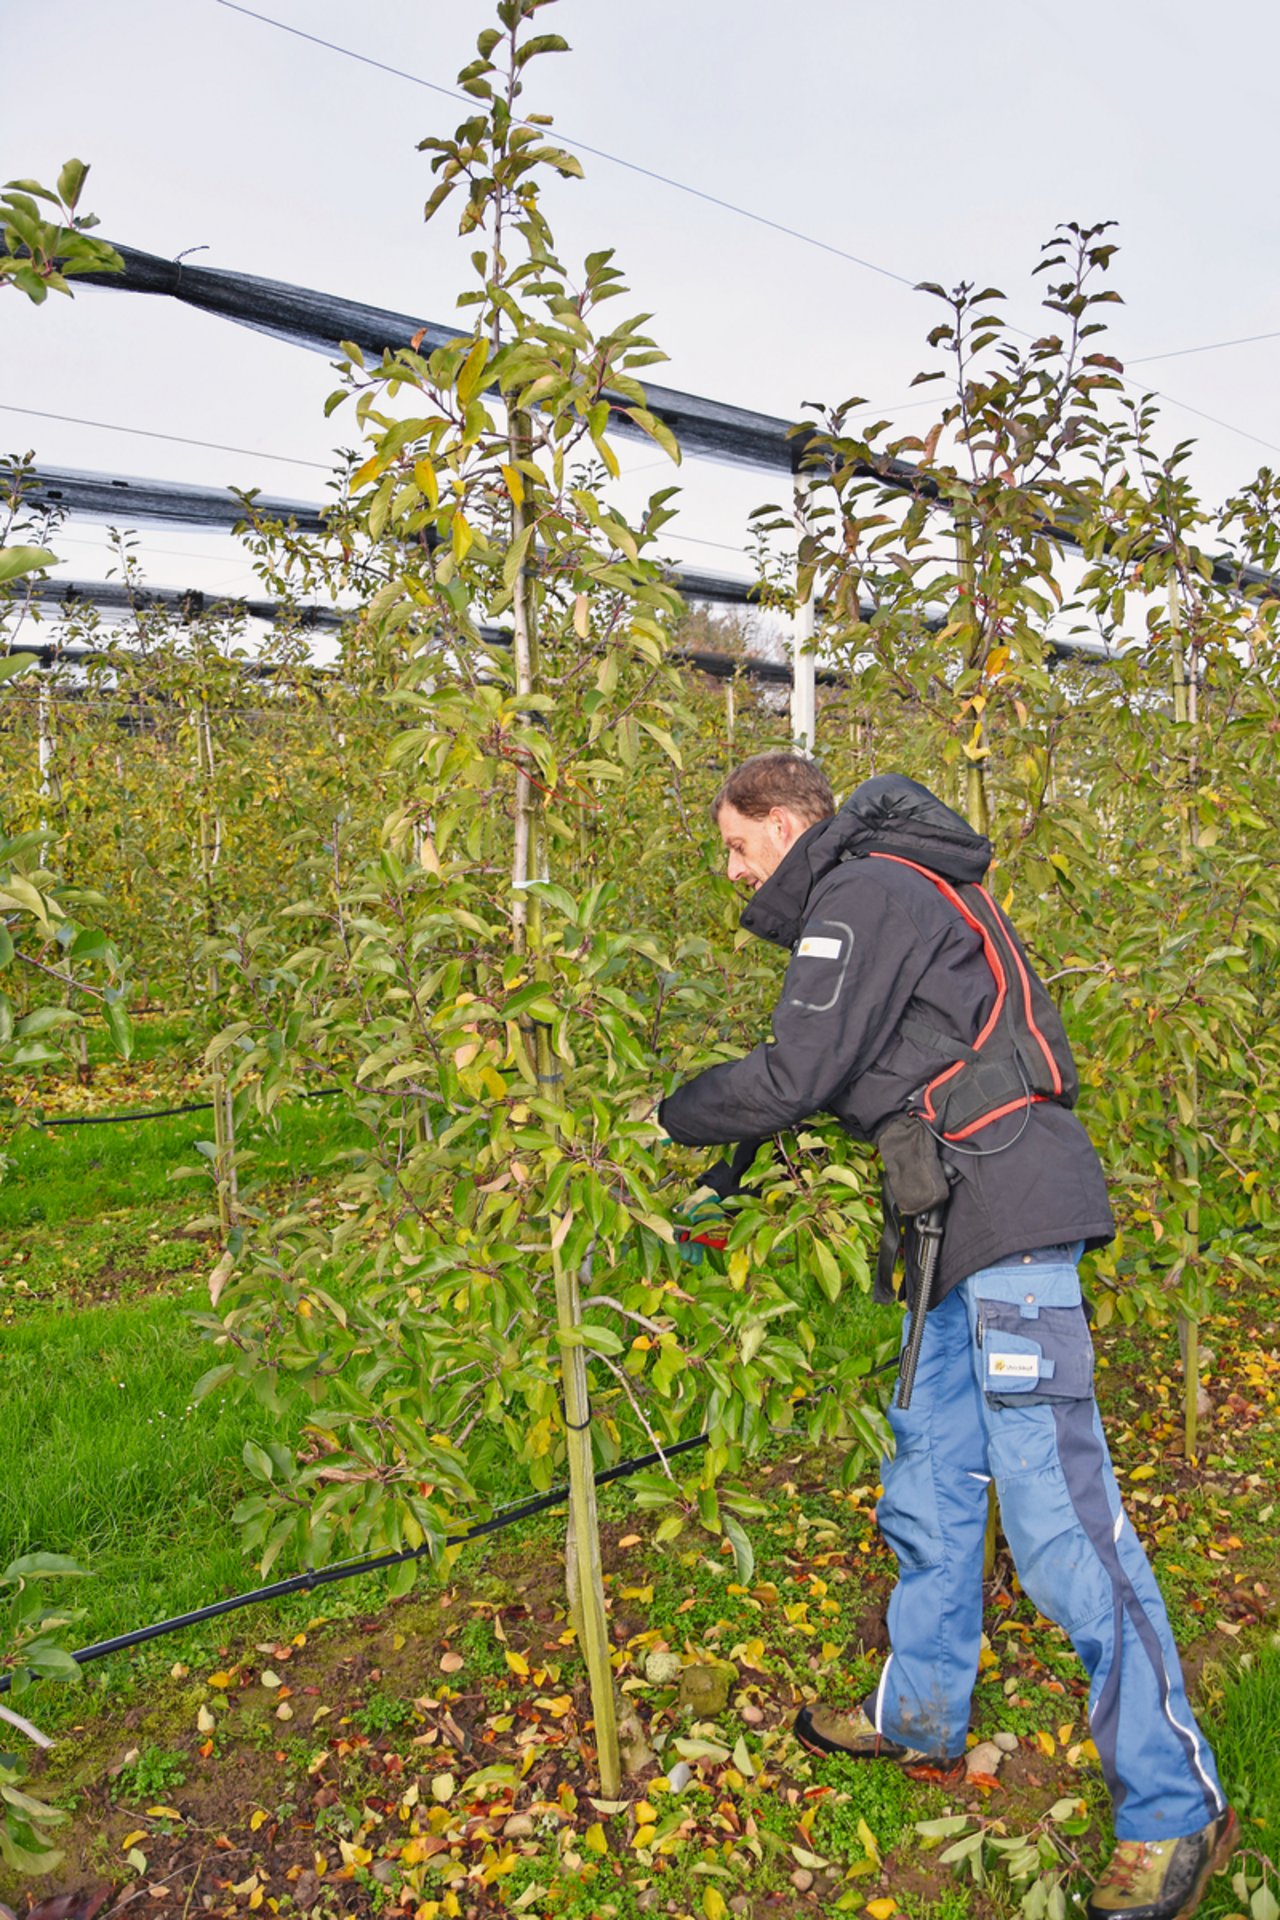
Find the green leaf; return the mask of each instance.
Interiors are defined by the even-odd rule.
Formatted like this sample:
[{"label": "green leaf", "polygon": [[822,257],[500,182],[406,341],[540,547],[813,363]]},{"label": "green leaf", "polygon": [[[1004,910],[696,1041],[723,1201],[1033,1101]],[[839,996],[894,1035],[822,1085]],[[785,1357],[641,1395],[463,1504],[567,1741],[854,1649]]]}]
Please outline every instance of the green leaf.
[{"label": "green leaf", "polygon": [[6,1582],[36,1578],[85,1577],[89,1571],[69,1556],[40,1552],[24,1556],[8,1565],[0,1577]]},{"label": "green leaf", "polygon": [[517,49],[513,64],[517,70],[521,69],[528,61],[545,53],[569,52],[569,43],[557,33],[546,33],[534,36]]},{"label": "green leaf", "polygon": [[117,1000],[108,1000],[104,1003],[103,1014],[114,1045],[120,1056],[127,1060],[131,1058],[133,1049],[133,1029],[123,1004]]},{"label": "green leaf", "polygon": [[596,1324],[586,1324],[579,1329],[582,1346],[589,1350],[612,1356],[624,1351],[624,1343],[613,1330]]},{"label": "green leaf", "polygon": [[12,547],[0,547],[0,585],[29,573],[52,567],[58,563],[58,556],[47,549],[29,545],[21,545]]},{"label": "green leaf", "polygon": [[257,1479],[268,1482],[273,1481],[275,1468],[271,1457],[261,1445],[250,1440],[245,1442],[242,1451],[242,1456],[248,1469]]},{"label": "green leaf", "polygon": [[112,954],[111,944],[104,933],[96,929],[84,928],[77,932],[68,950],[69,961],[104,959],[109,959]]},{"label": "green leaf", "polygon": [[45,1874],[59,1867],[64,1857],[62,1850],[55,1848],[42,1848],[38,1851],[18,1843],[4,1823],[0,1821],[0,1857],[14,1872],[33,1876]]},{"label": "green leaf", "polygon": [[89,169],[86,163],[74,158],[65,163],[58,176],[57,187],[58,197],[69,210],[74,211],[78,201]]},{"label": "green leaf", "polygon": [[206,1371],[197,1381],[193,1389],[193,1400],[200,1401],[215,1391],[235,1375],[237,1370],[234,1363],[221,1363]]},{"label": "green leaf", "polygon": [[915,1830],[923,1839],[938,1840],[956,1835],[966,1830],[970,1824],[970,1815],[951,1815],[944,1817],[922,1821],[915,1823]]},{"label": "green leaf", "polygon": [[755,1555],[749,1537],[739,1521],[721,1508],[721,1525],[725,1536],[732,1545],[738,1581],[744,1585],[751,1579],[755,1565]]},{"label": "green leaf", "polygon": [[16,1036],[21,1039],[30,1038],[59,1027],[78,1024],[79,1016],[70,1009],[49,1006],[37,1009],[17,1022],[15,1029]]}]

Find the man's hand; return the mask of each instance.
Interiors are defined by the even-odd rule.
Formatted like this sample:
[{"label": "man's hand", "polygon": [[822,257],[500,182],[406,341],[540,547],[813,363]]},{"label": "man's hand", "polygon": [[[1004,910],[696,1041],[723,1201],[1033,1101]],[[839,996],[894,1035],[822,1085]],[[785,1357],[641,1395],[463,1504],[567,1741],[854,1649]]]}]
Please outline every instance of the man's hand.
[{"label": "man's hand", "polygon": [[706,1249],[724,1250],[731,1221],[720,1197],[710,1188],[699,1188],[677,1210],[674,1225],[677,1248],[682,1260],[691,1265],[701,1265]]}]

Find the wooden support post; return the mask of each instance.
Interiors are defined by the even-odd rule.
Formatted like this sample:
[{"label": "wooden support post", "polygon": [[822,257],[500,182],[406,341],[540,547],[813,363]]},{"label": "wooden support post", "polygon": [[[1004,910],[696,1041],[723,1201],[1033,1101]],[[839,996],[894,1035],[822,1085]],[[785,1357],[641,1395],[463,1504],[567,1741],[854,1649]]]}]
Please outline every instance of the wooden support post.
[{"label": "wooden support post", "polygon": [[[212,938],[217,932],[217,913],[213,879],[221,854],[221,827],[214,804],[215,762],[207,701],[202,694],[194,714],[197,770],[199,775],[199,850],[207,935]],[[214,1120],[215,1172],[220,1233],[225,1242],[236,1222],[238,1197],[235,1158],[234,1105],[225,1073],[220,1063],[209,1076]],[[219,972],[212,959],[207,965],[206,984],[210,1005],[216,1004],[220,989]]]},{"label": "wooden support post", "polygon": [[[1199,1312],[1195,1304],[1201,1283],[1199,1248],[1200,1220],[1200,1153],[1197,1139],[1174,1147],[1172,1172],[1189,1193],[1182,1211],[1178,1332],[1184,1379],[1184,1453],[1189,1462],[1197,1458],[1200,1379]],[[1181,601],[1176,577],[1168,588],[1173,710],[1181,741],[1173,762],[1181,769],[1183,790],[1178,799],[1180,868],[1189,882],[1198,853],[1198,820],[1193,799],[1198,767],[1198,682],[1185,650]],[[1194,1060],[1183,1070],[1183,1088],[1189,1117],[1187,1130],[1197,1130],[1200,1118],[1198,1074]]]}]

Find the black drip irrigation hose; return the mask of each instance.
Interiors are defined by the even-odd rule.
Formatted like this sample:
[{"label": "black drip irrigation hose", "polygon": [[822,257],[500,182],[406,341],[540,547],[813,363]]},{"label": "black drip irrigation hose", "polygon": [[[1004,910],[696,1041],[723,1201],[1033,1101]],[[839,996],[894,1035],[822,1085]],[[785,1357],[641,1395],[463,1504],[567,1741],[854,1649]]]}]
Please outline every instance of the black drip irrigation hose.
[{"label": "black drip irrigation hose", "polygon": [[[165,1108],[152,1108],[111,1115],[66,1116],[49,1118],[20,1115],[24,1123],[39,1131],[57,1127],[100,1126],[136,1122],[214,1110],[214,1102],[200,1102]],[[327,1088],[301,1092],[295,1097],[305,1100],[337,1096],[345,1090],[341,1088]]]},{"label": "black drip irrigation hose", "polygon": [[[70,1658],[82,1665],[211,1620],[247,1606],[314,1589],[428,1557],[434,1548],[423,1546],[309,1571],[74,1651]],[[457,1535],[446,1537],[444,1547],[460,1546],[482,1536],[491,1535],[567,1501],[570,1488],[564,1486],[515,1505]],[[593,1479],[600,1488],[645,1468],[705,1446],[709,1436],[702,1434],[598,1472]],[[13,1676],[0,1675],[0,1695],[10,1690]]]}]

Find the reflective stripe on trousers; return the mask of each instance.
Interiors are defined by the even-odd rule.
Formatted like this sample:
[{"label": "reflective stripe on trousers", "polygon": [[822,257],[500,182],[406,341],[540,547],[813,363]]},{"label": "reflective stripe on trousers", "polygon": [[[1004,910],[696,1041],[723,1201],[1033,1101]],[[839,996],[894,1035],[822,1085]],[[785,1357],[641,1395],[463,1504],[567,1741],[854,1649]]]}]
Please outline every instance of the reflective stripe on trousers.
[{"label": "reflective stripe on trousers", "polygon": [[1090,1730],[1112,1798],[1116,1838],[1154,1840],[1196,1832],[1225,1806],[1211,1752],[1191,1713],[1164,1605],[1142,1546],[1124,1513],[1093,1396],[1092,1350],[1074,1263],[1061,1259],[1037,1263],[1006,1262],[971,1275],[928,1314],[911,1408],[889,1412],[898,1452],[884,1467],[878,1522],[899,1563],[899,1577],[887,1611],[891,1652],[867,1710],[885,1736],[931,1755],[955,1757],[964,1750],[982,1631],[981,1577],[989,1479],[996,1484],[1002,1526],[1023,1588],[1039,1611],[1065,1628],[1088,1674]]}]

